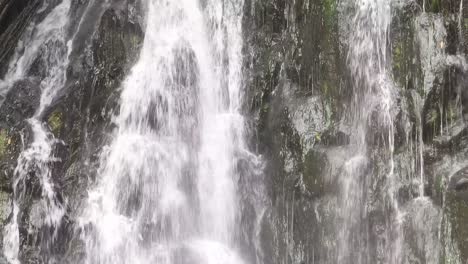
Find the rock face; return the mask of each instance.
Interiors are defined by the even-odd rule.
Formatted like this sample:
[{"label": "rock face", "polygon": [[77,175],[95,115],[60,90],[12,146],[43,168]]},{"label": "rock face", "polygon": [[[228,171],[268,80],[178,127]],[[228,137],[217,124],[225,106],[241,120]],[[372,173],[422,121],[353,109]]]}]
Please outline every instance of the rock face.
[{"label": "rock face", "polygon": [[[265,263],[337,263],[336,239],[339,228],[339,214],[334,207],[338,207],[340,169],[350,156],[346,151],[349,142],[350,126],[346,111],[350,111],[352,89],[346,65],[347,55],[346,31],[341,31],[345,9],[338,1],[264,1],[251,1],[246,7],[246,39],[252,55],[249,59],[250,87],[251,94],[249,104],[256,127],[255,145],[266,160],[266,188],[271,202],[262,219],[261,236]],[[465,166],[466,152],[466,88],[466,26],[463,22],[466,16],[466,10],[460,13],[460,1],[426,1],[426,13],[422,12],[422,1],[392,1],[393,22],[390,29],[391,75],[397,90],[397,107],[394,120],[395,126],[394,174],[398,177],[397,199],[404,218],[401,225],[402,237],[401,263],[463,263],[467,261],[466,236],[463,232],[466,201],[464,176],[453,168]],[[361,263],[385,263],[386,251],[378,248],[388,224],[384,220],[391,214],[384,209],[386,201],[380,195],[386,175],[383,161],[388,159],[385,153],[374,153],[372,158],[377,167],[370,174],[373,184],[368,188],[367,213],[364,229],[369,233],[368,247],[369,259]],[[425,198],[419,198],[420,175],[424,175]],[[371,147],[376,150],[382,147],[376,140]]]},{"label": "rock face", "polygon": [[17,127],[24,119],[32,117],[36,110],[39,105],[40,95],[41,93],[39,83],[37,80],[25,80],[23,81],[19,81],[15,83],[10,91],[5,98],[5,102],[0,108],[1,115],[0,120],[4,122],[3,126],[10,127]]},{"label": "rock face", "polygon": [[0,45],[1,49],[0,54],[0,63],[1,61],[0,72],[2,75],[5,73],[8,59],[14,51],[22,34],[30,22],[34,19],[34,15],[40,5],[40,1],[32,0],[2,0],[0,3]]},{"label": "rock face", "polygon": [[[337,263],[339,255],[337,241],[343,219],[337,209],[342,201],[339,179],[350,156],[350,137],[353,132],[349,117],[353,95],[350,71],[347,66],[348,49],[346,23],[348,9],[339,0],[244,0],[244,70],[246,86],[245,111],[250,118],[251,130],[251,148],[263,157],[264,166],[260,182],[241,184],[241,191],[246,205],[242,212],[244,251],[251,263]],[[400,233],[390,234],[401,246],[398,263],[466,263],[468,259],[468,29],[468,7],[460,11],[460,0],[427,1],[393,0],[389,44],[388,71],[394,85],[397,99],[393,115],[395,149],[392,155],[382,150],[385,143],[380,133],[369,135],[371,163],[363,167],[367,174],[362,229],[369,235],[364,245],[369,258],[361,263],[388,263],[386,233],[396,209],[389,209],[388,197],[382,194],[387,187],[388,161],[392,157],[398,187],[393,192],[398,203]],[[94,180],[100,153],[114,125],[112,119],[118,109],[121,83],[138,57],[143,37],[144,3],[137,0],[116,0],[108,2],[72,0],[70,31],[75,33],[72,43],[75,48],[69,57],[66,86],[40,117],[57,142],[54,146],[56,161],[51,164],[53,179],[62,201],[66,201],[66,213],[51,251],[45,251],[41,242],[49,230],[41,222],[39,183],[33,176],[27,179],[27,190],[21,200],[20,243],[19,257],[22,263],[45,263],[54,259],[60,263],[81,263],[83,255],[77,217],[87,196],[86,189]],[[0,196],[0,223],[5,226],[12,217],[12,181],[18,157],[31,140],[27,119],[33,116],[39,105],[41,66],[38,62],[31,64],[29,78],[21,78],[0,92]],[[14,52],[24,52],[17,48],[28,27],[41,21],[60,1],[18,0],[0,0],[0,78],[4,76]],[[4,230],[0,228],[0,243],[3,247]],[[0,263],[5,262],[0,253]]]},{"label": "rock face", "polygon": [[[37,263],[47,262],[51,257],[58,256],[61,263],[80,263],[80,250],[69,251],[69,244],[78,250],[81,246],[74,239],[80,234],[75,234],[77,209],[86,195],[86,188],[95,173],[97,156],[106,139],[106,133],[112,128],[111,115],[117,110],[119,87],[123,79],[138,56],[143,37],[139,17],[134,13],[139,7],[139,3],[132,1],[115,1],[110,5],[105,6],[99,1],[72,1],[72,17],[76,17],[76,22],[80,22],[80,18],[86,19],[86,23],[71,25],[78,28],[73,45],[82,51],[70,55],[70,65],[67,73],[68,81],[65,89],[56,98],[41,118],[48,126],[51,132],[58,141],[54,151],[58,161],[51,165],[56,185],[62,199],[69,202],[65,221],[60,228],[60,235],[56,242],[52,253],[39,251],[43,234],[48,229],[35,218],[41,218],[37,203],[41,197],[33,190],[40,188],[37,181],[32,180],[27,188],[31,190],[31,196],[23,199],[23,214],[20,231],[20,260],[24,263]],[[1,183],[1,194],[2,221],[5,225],[10,218],[3,215],[10,206],[5,198],[12,194],[11,181],[16,164],[16,160],[22,148],[21,138],[25,138],[24,142],[27,146],[28,128],[23,122],[33,115],[37,109],[41,91],[35,78],[17,81],[9,90],[5,102],[1,107],[1,163],[2,168]],[[30,21],[22,21],[20,16],[15,19],[10,19],[7,28],[14,27],[16,23],[35,23]],[[22,33],[21,29],[16,29],[7,37],[19,39]],[[8,59],[4,59],[1,65],[8,65]],[[33,64],[31,70],[36,71]],[[18,5],[25,1],[18,1]],[[40,21],[41,17],[34,17]]]}]

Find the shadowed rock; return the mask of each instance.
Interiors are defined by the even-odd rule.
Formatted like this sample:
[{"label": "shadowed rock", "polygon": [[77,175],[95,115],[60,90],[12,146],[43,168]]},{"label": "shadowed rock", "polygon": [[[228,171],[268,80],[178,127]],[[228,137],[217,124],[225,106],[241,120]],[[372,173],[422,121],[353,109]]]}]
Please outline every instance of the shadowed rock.
[{"label": "shadowed rock", "polygon": [[450,180],[448,188],[453,191],[455,192],[456,196],[468,202],[468,166],[461,169],[452,176]]},{"label": "shadowed rock", "polygon": [[7,69],[9,57],[12,55],[22,34],[33,18],[40,5],[40,1],[34,0],[0,0],[0,77],[4,74]]},{"label": "shadowed rock", "polygon": [[464,78],[461,85],[462,95],[463,114],[463,118],[466,124],[468,121],[468,78]]},{"label": "shadowed rock", "polygon": [[4,102],[0,107],[0,126],[7,127],[14,127],[19,125],[24,120],[33,116],[40,103],[41,91],[39,81],[36,79],[25,79],[27,80],[22,80],[15,83],[6,96],[6,100]]}]

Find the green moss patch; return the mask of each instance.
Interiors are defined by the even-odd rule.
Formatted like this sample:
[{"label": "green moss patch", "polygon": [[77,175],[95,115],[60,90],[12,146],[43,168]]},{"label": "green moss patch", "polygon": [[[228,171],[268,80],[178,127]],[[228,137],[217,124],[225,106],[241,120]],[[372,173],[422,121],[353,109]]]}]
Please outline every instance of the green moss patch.
[{"label": "green moss patch", "polygon": [[54,135],[58,135],[62,126],[62,113],[59,111],[54,111],[49,115],[47,123],[48,123],[51,130]]},{"label": "green moss patch", "polygon": [[9,141],[6,129],[0,129],[0,159],[3,158],[3,157],[6,152],[7,146],[9,143]]}]

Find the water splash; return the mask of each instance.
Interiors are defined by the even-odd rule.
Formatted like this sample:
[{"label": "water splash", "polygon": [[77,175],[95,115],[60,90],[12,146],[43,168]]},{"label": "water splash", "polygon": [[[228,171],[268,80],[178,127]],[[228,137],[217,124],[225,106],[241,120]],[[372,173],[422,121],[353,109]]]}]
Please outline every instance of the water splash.
[{"label": "water splash", "polygon": [[242,40],[242,1],[195,1],[191,0],[171,1],[154,0],[147,3],[145,39],[139,60],[124,83],[121,98],[120,113],[116,121],[118,126],[113,136],[112,143],[102,152],[98,181],[95,187],[90,190],[86,208],[80,220],[86,249],[86,263],[179,263],[180,259],[197,263],[243,263],[235,252],[236,244],[235,232],[238,228],[238,205],[237,184],[238,179],[237,162],[247,150],[244,140],[244,119],[240,112],[242,100],[241,56]]}]

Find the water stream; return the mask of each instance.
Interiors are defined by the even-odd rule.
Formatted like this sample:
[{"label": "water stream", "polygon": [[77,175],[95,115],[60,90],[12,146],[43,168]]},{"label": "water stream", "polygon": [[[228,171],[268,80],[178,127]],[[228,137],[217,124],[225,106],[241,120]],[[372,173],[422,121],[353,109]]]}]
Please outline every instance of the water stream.
[{"label": "water stream", "polygon": [[[384,263],[399,263],[401,242],[400,215],[397,197],[397,185],[398,181],[394,172],[394,126],[393,122],[394,98],[394,89],[389,70],[388,49],[389,28],[392,18],[390,0],[360,0],[348,2],[352,11],[349,18],[350,26],[348,41],[348,54],[347,59],[352,78],[353,100],[350,107],[349,116],[352,130],[351,137],[351,158],[346,161],[340,176],[341,186],[339,214],[343,222],[338,225],[338,263],[372,263],[372,248],[377,247],[377,251],[386,250]],[[386,213],[389,222],[382,240],[377,240],[377,245],[373,245],[371,241],[368,227],[371,201],[369,190],[374,184],[376,177],[373,167],[376,162],[376,151],[369,147],[374,144],[376,140],[382,140],[382,154],[386,173],[386,191],[381,194],[384,200],[388,200],[391,209]]]},{"label": "water stream", "polygon": [[101,153],[101,164],[96,185],[90,192],[86,208],[80,220],[84,232],[82,238],[86,245],[86,263],[216,263],[239,264],[244,262],[236,252],[237,243],[235,238],[238,222],[239,202],[237,186],[239,175],[236,169],[238,159],[246,149],[244,141],[244,119],[240,112],[242,93],[241,63],[242,33],[241,26],[243,1],[224,1],[212,0],[199,2],[191,0],[171,1],[154,0],[147,2],[146,33],[140,57],[123,84],[117,127],[112,137],[112,143]]}]

